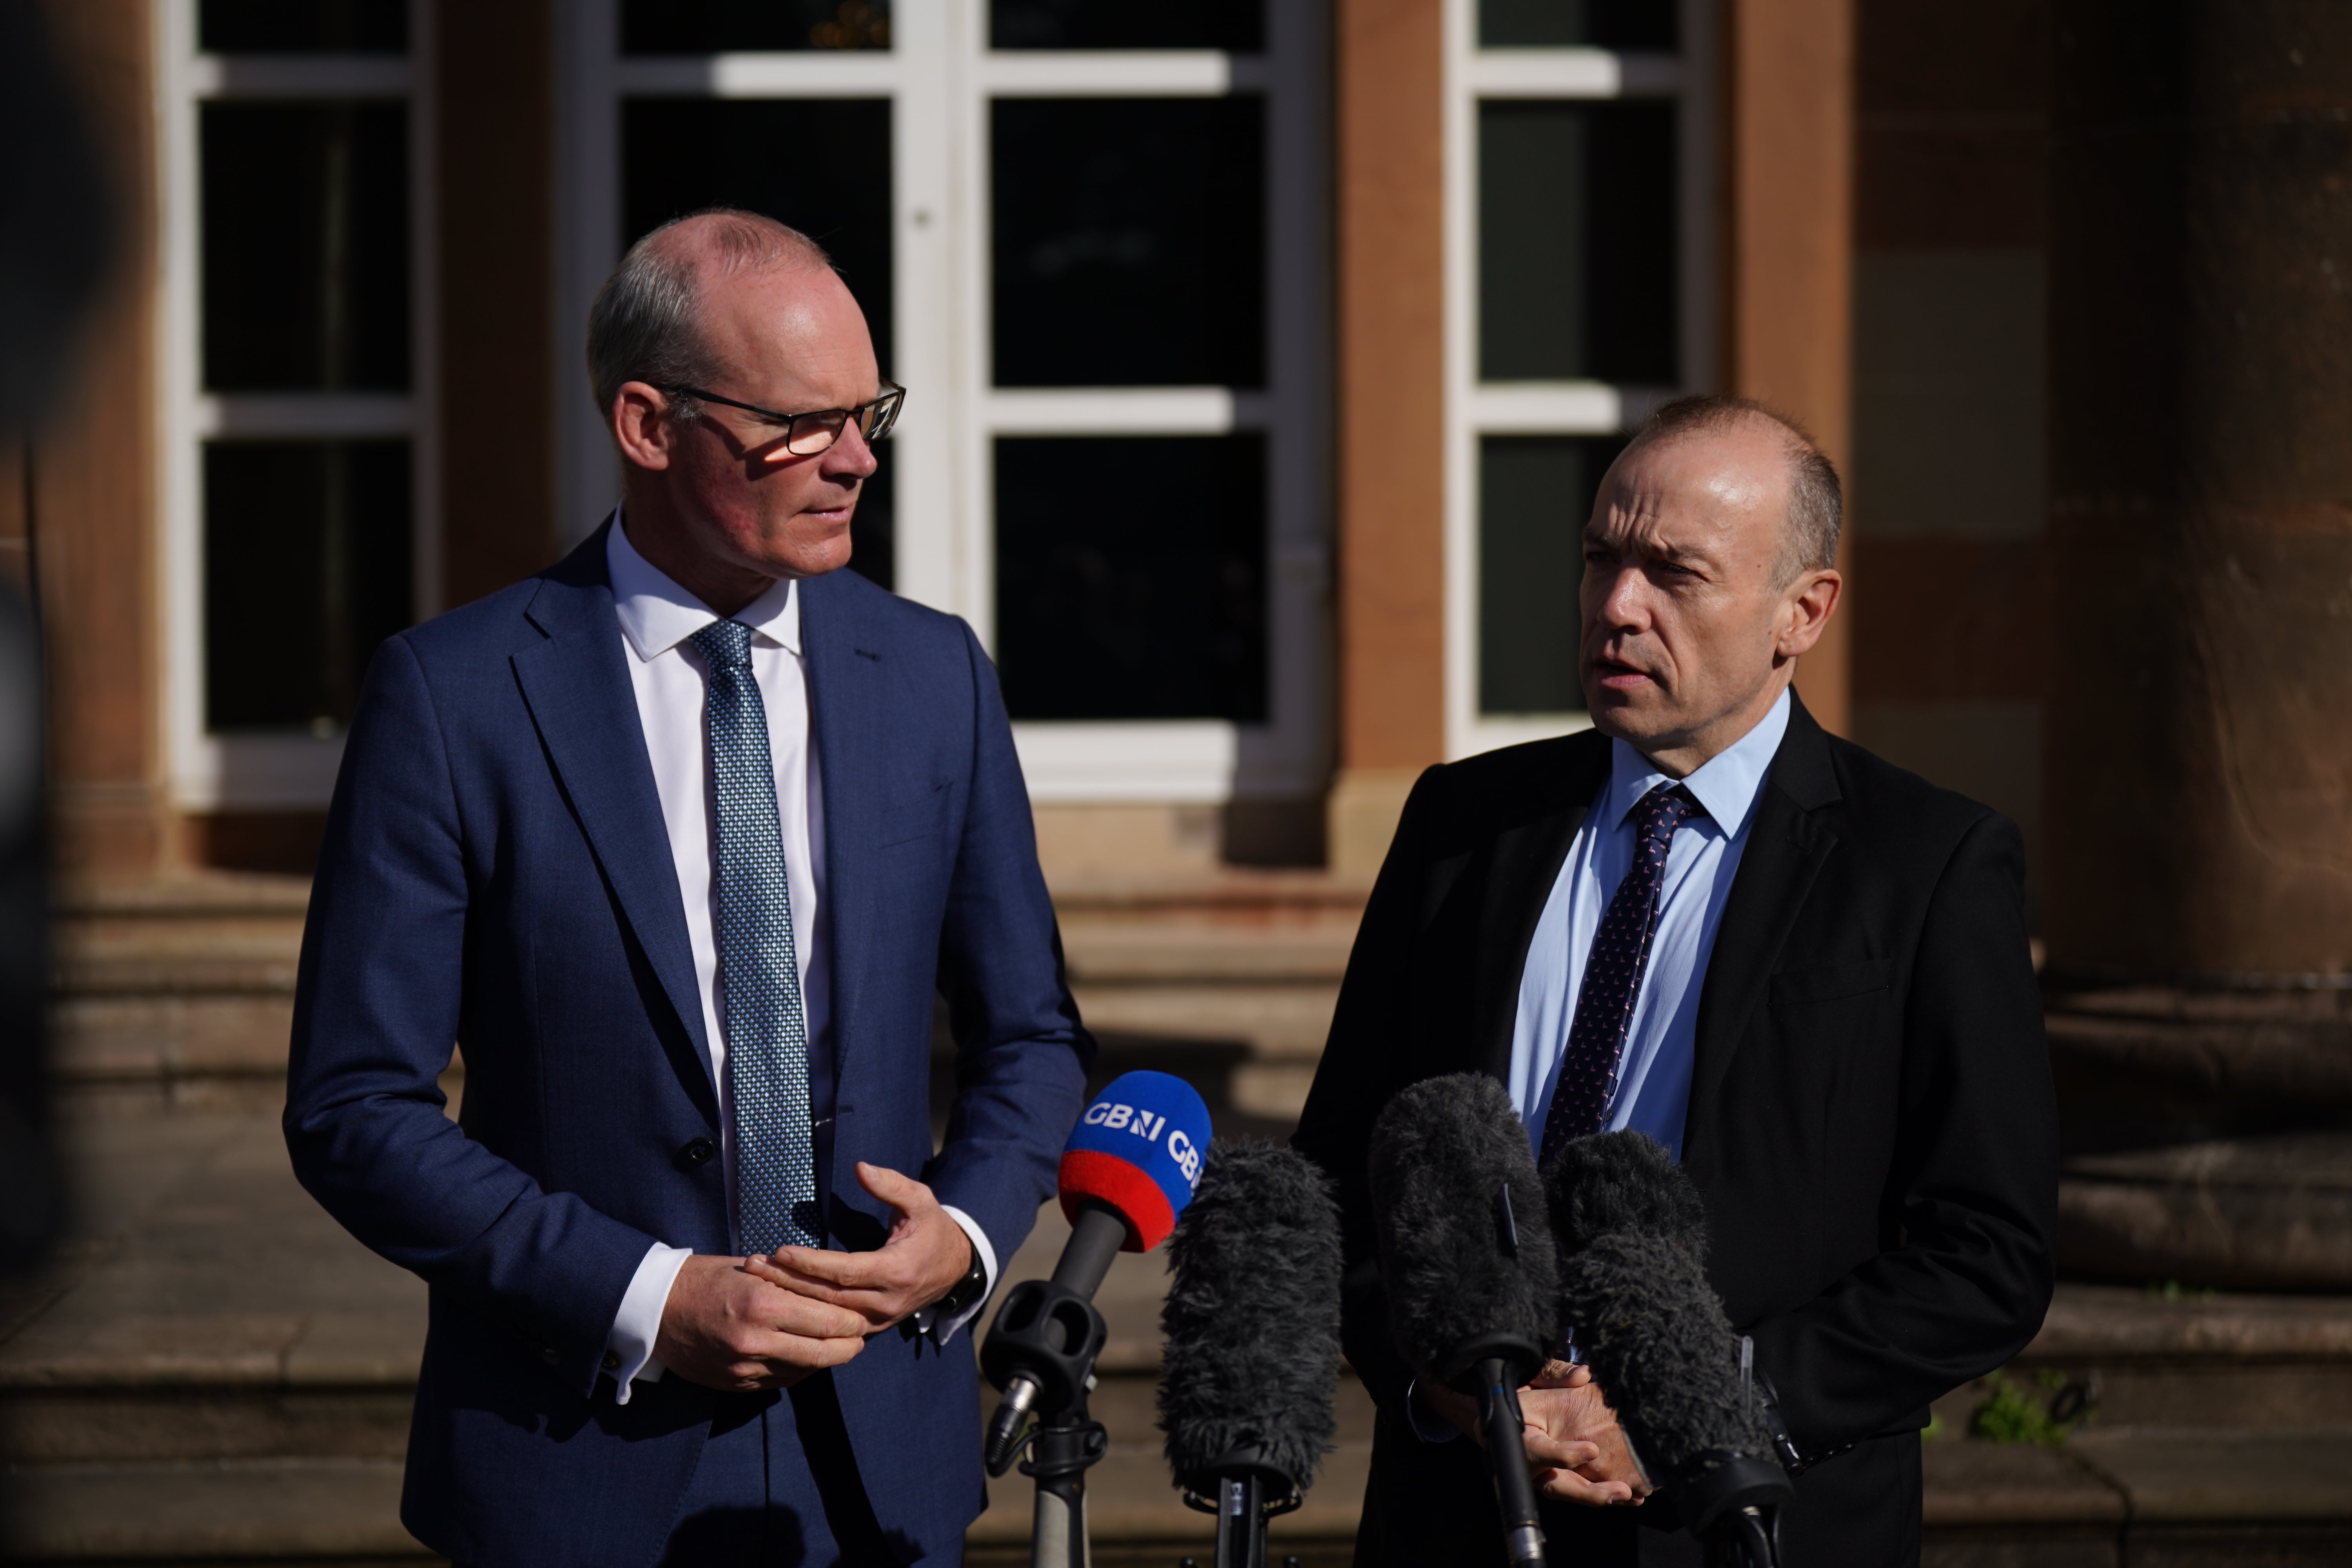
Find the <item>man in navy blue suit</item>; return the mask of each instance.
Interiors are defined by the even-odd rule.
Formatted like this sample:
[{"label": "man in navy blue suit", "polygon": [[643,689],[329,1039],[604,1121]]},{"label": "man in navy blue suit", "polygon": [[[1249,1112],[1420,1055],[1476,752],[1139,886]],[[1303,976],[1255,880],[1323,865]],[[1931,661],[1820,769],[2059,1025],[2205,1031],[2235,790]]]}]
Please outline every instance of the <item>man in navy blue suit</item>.
[{"label": "man in navy blue suit", "polygon": [[[590,379],[620,458],[622,507],[584,545],[539,576],[389,639],[371,668],[332,806],[302,954],[284,1130],[299,1179],[359,1238],[432,1287],[402,1516],[423,1542],[464,1564],[952,1563],[984,1499],[970,1339],[958,1340],[1047,1194],[1093,1051],[1071,1000],[995,672],[967,626],[846,574],[856,500],[903,393],[879,376],[863,314],[814,243],[755,214],[710,212],[641,239],[601,291],[589,325]],[[957,1047],[955,1098],[935,1153],[929,1090],[934,991],[945,994]],[[462,1114],[451,1122],[436,1084],[457,1044],[467,1068]]]}]

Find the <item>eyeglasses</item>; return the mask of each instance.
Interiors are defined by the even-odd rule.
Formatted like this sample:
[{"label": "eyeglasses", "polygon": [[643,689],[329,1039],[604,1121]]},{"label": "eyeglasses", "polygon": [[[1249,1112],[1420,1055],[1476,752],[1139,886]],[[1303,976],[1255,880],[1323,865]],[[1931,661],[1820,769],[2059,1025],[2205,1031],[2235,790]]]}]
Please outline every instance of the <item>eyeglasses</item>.
[{"label": "eyeglasses", "polygon": [[855,418],[862,437],[869,443],[882,439],[895,424],[906,394],[904,387],[884,380],[882,394],[874,400],[857,407],[788,414],[754,405],[685,385],[666,385],[657,389],[671,396],[686,396],[749,412],[784,429],[784,450],[794,456],[810,456],[823,452],[834,445],[845,425]]}]

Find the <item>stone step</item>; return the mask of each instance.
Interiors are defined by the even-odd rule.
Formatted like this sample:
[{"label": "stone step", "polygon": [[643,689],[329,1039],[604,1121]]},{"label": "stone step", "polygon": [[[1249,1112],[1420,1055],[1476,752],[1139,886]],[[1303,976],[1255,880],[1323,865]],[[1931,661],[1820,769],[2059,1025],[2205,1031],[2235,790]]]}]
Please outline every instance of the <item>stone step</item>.
[{"label": "stone step", "polygon": [[410,1567],[443,1561],[419,1545],[398,1522],[402,1467],[396,1459],[297,1458],[205,1463],[61,1466],[8,1471],[6,1555],[11,1562],[63,1564],[204,1563],[209,1567],[267,1563],[273,1568],[333,1564],[338,1568]]},{"label": "stone step", "polygon": [[[1308,873],[1236,873],[1195,879],[1076,883],[1055,889],[1071,976],[1083,1015],[1105,1038],[1108,1059],[1180,1072],[1246,1117],[1295,1121],[1318,1059],[1365,892],[1362,883]],[[58,1080],[70,1107],[104,1111],[273,1109],[280,1099],[308,884],[298,879],[216,875],[144,884],[78,887],[61,898],[55,926],[52,1054]]]},{"label": "stone step", "polygon": [[2210,1141],[2158,1149],[2078,1157],[2068,1163],[2061,1190],[2059,1244],[2061,1265],[2076,1274],[2131,1279],[2168,1278],[2250,1290],[2293,1289],[2352,1292],[2352,1131],[2290,1132]]},{"label": "stone step", "polygon": [[[2085,1410],[2084,1434],[2116,1428],[2189,1427],[2252,1431],[2352,1426],[2352,1300],[2328,1297],[2160,1291],[2080,1283],[2061,1283],[2042,1330],[2003,1373],[2009,1385],[2045,1407],[2059,1397]],[[1980,1379],[1937,1401],[1938,1427],[1956,1434],[1967,1431],[1973,1415],[1997,1390],[1994,1382]]]},{"label": "stone step", "polygon": [[[2022,1562],[2059,1568],[2127,1561],[2188,1568],[2223,1563],[2339,1564],[2352,1552],[2352,1428],[2251,1434],[2169,1431],[2114,1432],[2054,1447],[1943,1441],[1925,1446],[1927,1563],[1952,1565]],[[416,1563],[435,1561],[399,1528],[397,1460],[311,1458],[202,1463],[14,1467],[7,1472],[10,1561],[65,1563],[191,1562]],[[1157,1452],[1115,1441],[1087,1478],[1091,1530],[1098,1562],[1171,1564],[1181,1555],[1205,1556],[1209,1521],[1176,1498]],[[1298,1511],[1274,1522],[1272,1550],[1318,1563],[1345,1562],[1363,1487],[1368,1447],[1343,1441]],[[1033,1484],[1015,1474],[991,1484],[991,1506],[969,1535],[974,1564],[1024,1561]]]},{"label": "stone step", "polygon": [[53,920],[51,1042],[55,1077],[70,1110],[116,1112],[154,1110],[269,1110],[281,1100],[295,974],[310,885],[302,879],[219,874],[145,883],[72,886],[62,890]]}]

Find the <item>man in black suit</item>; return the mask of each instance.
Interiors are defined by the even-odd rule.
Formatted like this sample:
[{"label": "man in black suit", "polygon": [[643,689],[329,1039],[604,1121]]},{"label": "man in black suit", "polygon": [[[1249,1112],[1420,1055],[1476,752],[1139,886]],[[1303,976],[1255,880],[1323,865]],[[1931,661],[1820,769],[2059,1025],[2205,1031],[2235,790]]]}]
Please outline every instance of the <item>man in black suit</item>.
[{"label": "man in black suit", "polygon": [[[2049,1301],[2056,1170],[2055,1110],[2022,908],[2022,843],[2012,822],[1822,731],[1790,686],[1837,605],[1840,487],[1827,458],[1790,423],[1741,399],[1692,398],[1662,410],[1611,468],[1584,532],[1580,672],[1593,729],[1429,769],[1413,791],[1370,902],[1297,1143],[1338,1180],[1346,1226],[1345,1349],[1380,1407],[1359,1564],[1498,1560],[1499,1519],[1467,1402],[1420,1382],[1391,1340],[1370,1219],[1365,1144],[1375,1116],[1402,1086],[1440,1074],[1483,1069],[1506,1082],[1542,1159],[1569,1138],[1630,1125],[1675,1151],[1707,1206],[1712,1279],[1771,1384],[1802,1469],[1783,1521],[1787,1562],[1847,1567],[1917,1563],[1921,1523],[1920,1430],[1932,1399],[2009,1360],[2037,1331]],[[1696,1563],[1696,1546],[1641,1499],[1648,1488],[1588,1374],[1557,1363],[1522,1394],[1555,1562]]]}]

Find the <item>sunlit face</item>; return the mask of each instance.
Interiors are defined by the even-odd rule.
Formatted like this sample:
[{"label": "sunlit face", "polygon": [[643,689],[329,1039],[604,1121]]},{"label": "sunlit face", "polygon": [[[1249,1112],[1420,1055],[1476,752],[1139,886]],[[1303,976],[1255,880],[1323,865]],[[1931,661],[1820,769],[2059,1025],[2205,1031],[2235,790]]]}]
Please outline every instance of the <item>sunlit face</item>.
[{"label": "sunlit face", "polygon": [[[851,559],[851,521],[864,481],[878,465],[853,420],[829,448],[809,457],[787,452],[784,429],[751,413],[707,403],[700,419],[677,427],[663,480],[697,551],[765,577],[808,577],[835,570]],[[714,369],[702,390],[784,414],[851,408],[871,402],[881,391],[878,369],[863,312],[837,275],[823,268],[793,268],[710,279],[705,284],[703,330]]]},{"label": "sunlit face", "polygon": [[1604,479],[1582,541],[1580,679],[1596,726],[1651,756],[1694,747],[1709,755],[1747,731],[1759,704],[1777,693],[1779,667],[1803,647],[1790,644],[1795,598],[1818,574],[1802,574],[1788,585],[1777,584],[1790,468],[1784,437],[1774,425],[1757,417],[1638,445],[1622,455]]}]

